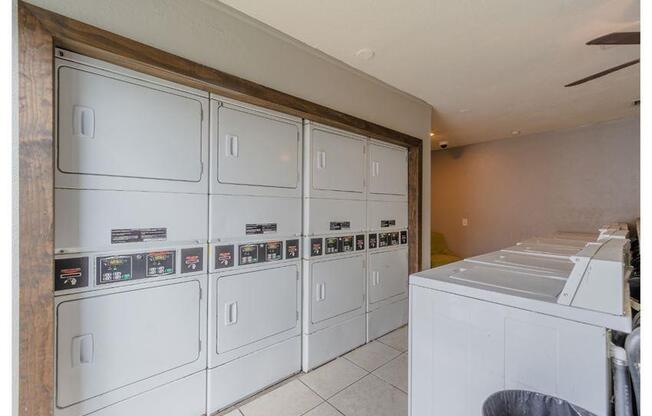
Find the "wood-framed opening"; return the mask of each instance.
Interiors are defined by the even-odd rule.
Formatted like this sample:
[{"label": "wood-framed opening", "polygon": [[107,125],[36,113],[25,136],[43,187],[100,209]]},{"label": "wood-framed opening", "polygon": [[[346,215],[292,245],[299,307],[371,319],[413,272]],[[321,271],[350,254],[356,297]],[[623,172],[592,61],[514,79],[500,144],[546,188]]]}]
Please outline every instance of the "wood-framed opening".
[{"label": "wood-framed opening", "polygon": [[422,239],[422,178],[423,142],[419,139],[205,66],[132,40],[20,1],[18,7],[19,124],[19,393],[19,415],[24,416],[52,415],[53,411],[54,379],[53,369],[54,321],[53,296],[54,223],[53,142],[54,99],[53,94],[55,48],[60,47],[171,81],[256,105],[268,108],[406,147],[408,151],[408,193],[409,273],[420,270]]}]

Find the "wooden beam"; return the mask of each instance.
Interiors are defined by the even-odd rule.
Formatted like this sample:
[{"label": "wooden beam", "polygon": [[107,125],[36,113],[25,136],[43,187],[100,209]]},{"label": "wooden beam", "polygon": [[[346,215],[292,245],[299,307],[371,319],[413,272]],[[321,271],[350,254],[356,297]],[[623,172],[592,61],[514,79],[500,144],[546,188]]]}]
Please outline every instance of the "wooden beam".
[{"label": "wooden beam", "polygon": [[242,101],[301,117],[332,126],[404,146],[410,145],[417,146],[422,140],[405,134],[326,107],[197,63],[130,39],[26,3],[20,3],[34,14],[55,39],[56,45],[93,57],[168,80],[204,90]]},{"label": "wooden beam", "polygon": [[53,234],[53,44],[51,35],[42,27],[38,20],[23,7],[18,8],[19,120],[19,325],[19,415],[24,416],[52,415],[53,410],[53,344]]},{"label": "wooden beam", "polygon": [[409,256],[409,272],[413,273],[421,270],[422,250],[421,251],[422,243],[422,171],[423,149],[421,142],[418,146],[413,146],[408,148],[408,230]]}]

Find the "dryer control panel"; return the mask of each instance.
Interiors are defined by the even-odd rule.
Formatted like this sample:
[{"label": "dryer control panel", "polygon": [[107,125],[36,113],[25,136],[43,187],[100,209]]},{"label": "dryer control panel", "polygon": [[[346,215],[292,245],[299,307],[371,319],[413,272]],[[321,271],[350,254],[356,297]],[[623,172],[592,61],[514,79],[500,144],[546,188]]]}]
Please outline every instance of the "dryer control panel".
[{"label": "dryer control panel", "polygon": [[301,242],[297,239],[290,240],[276,240],[261,242],[242,243],[237,245],[233,244],[219,245],[215,246],[215,250],[214,265],[215,269],[229,268],[236,265],[236,256],[238,266],[244,266],[290,259],[299,258],[300,251],[299,247]]},{"label": "dryer control panel", "polygon": [[383,248],[388,247],[403,245],[407,245],[408,241],[408,237],[407,230],[400,231],[381,233],[370,233],[368,237],[369,239],[369,249]]},{"label": "dryer control panel", "polygon": [[365,249],[365,237],[363,233],[359,235],[337,236],[333,237],[315,238],[310,238],[310,256],[312,257],[324,255],[338,254],[359,251]]},{"label": "dryer control panel", "polygon": [[132,280],[171,275],[176,273],[176,250],[159,251],[121,255],[105,256],[96,258],[96,285],[112,283],[119,281]]}]

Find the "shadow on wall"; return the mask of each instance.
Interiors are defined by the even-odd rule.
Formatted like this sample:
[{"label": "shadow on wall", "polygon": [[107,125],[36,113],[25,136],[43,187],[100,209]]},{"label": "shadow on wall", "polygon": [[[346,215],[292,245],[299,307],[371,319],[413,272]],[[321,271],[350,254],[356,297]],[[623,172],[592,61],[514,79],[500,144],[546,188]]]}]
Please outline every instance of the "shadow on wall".
[{"label": "shadow on wall", "polygon": [[443,234],[438,232],[432,231],[431,234],[431,268],[440,266],[457,261],[462,259],[449,249]]}]

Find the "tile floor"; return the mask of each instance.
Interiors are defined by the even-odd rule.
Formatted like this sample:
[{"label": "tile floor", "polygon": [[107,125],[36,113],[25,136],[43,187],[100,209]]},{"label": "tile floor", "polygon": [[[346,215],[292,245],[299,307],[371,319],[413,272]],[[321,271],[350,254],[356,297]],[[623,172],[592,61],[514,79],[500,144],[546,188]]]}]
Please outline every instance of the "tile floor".
[{"label": "tile floor", "polygon": [[407,415],[407,325],[324,365],[306,374],[300,373],[222,412],[219,416],[398,416]]}]

